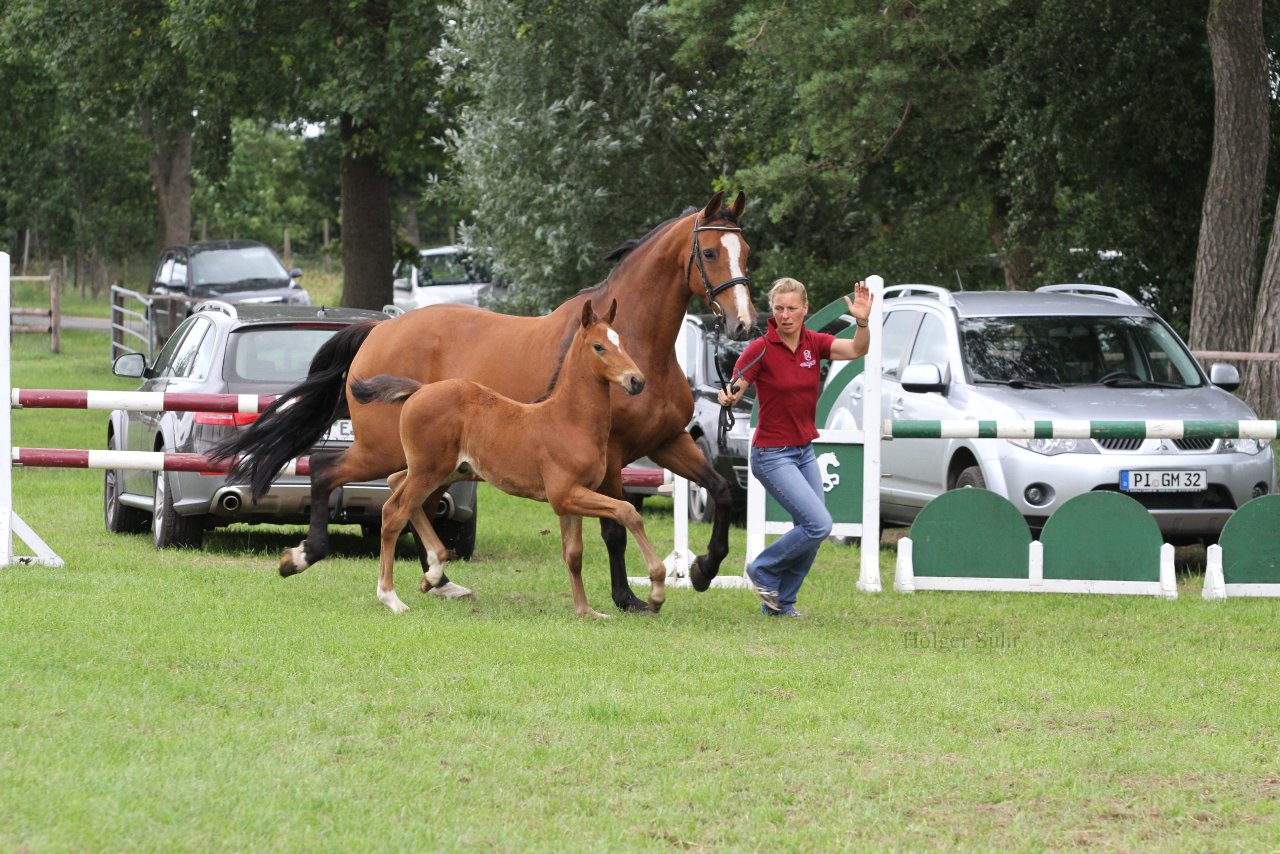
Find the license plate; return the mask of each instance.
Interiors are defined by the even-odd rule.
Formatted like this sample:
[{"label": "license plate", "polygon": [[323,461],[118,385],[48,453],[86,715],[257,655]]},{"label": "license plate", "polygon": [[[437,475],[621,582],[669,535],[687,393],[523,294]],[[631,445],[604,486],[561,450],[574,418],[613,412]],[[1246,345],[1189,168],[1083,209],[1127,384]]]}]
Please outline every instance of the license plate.
[{"label": "license plate", "polygon": [[1120,471],[1120,490],[1126,492],[1195,492],[1207,490],[1207,473],[1203,470],[1145,470],[1141,471]]},{"label": "license plate", "polygon": [[348,419],[342,419],[333,423],[326,434],[325,439],[331,441],[343,441],[350,442],[354,441],[354,433],[351,421]]}]

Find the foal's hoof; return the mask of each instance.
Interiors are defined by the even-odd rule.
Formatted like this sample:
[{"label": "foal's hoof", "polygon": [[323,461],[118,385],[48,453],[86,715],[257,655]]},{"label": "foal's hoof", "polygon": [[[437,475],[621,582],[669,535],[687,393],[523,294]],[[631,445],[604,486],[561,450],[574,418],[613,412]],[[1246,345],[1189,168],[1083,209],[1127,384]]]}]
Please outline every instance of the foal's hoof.
[{"label": "foal's hoof", "polygon": [[704,592],[709,589],[712,581],[718,573],[718,568],[715,570],[710,570],[704,569],[703,563],[706,555],[696,557],[689,571],[689,577],[691,585],[697,592]]},{"label": "foal's hoof", "polygon": [[[440,586],[427,588],[424,592],[428,592],[439,597],[449,599],[464,599],[475,600],[476,596],[472,590],[454,582],[450,581]],[[425,576],[422,584],[426,585]]]}]

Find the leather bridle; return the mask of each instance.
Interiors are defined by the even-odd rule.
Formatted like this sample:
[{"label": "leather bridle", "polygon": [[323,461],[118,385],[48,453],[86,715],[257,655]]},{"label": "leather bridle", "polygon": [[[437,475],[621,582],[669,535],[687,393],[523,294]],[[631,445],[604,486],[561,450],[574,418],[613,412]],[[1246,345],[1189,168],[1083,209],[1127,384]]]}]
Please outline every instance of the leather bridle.
[{"label": "leather bridle", "polygon": [[724,319],[724,312],[715,301],[716,297],[725,290],[740,284],[750,287],[751,281],[746,275],[731,278],[718,285],[712,286],[703,261],[699,235],[703,231],[732,231],[741,233],[742,229],[737,226],[712,226],[699,224],[700,215],[695,215],[691,251],[686,272],[686,280],[690,283],[693,266],[696,259],[707,303],[712,313],[721,324]]}]

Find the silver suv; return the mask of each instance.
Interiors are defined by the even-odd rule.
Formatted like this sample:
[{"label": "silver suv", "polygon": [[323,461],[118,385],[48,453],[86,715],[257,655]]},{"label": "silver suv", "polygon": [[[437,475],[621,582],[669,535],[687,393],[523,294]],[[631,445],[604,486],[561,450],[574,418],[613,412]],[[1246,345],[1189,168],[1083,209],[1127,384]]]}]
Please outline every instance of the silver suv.
[{"label": "silver suv", "polygon": [[[336,331],[356,322],[387,319],[386,313],[352,309],[270,305],[231,305],[218,300],[196,304],[193,315],[179,326],[149,368],[142,353],[128,353],[114,360],[114,374],[140,378],[142,392],[270,395],[285,392],[306,377],[313,355]],[[237,523],[308,524],[311,500],[309,477],[282,474],[259,501],[252,501],[248,486],[228,483],[224,474],[209,472],[106,470],[104,477],[103,509],[106,529],[117,534],[150,530],[155,547],[200,547],[206,529]],[[107,426],[107,447],[111,450],[203,454],[258,417],[240,413],[113,410]],[[461,557],[469,558],[475,545],[476,483],[454,483],[435,511],[434,525],[443,542]],[[334,494],[328,514],[333,524],[359,524],[366,536],[380,536],[382,505],[390,494],[385,480],[348,484]],[[316,449],[339,449],[352,443],[351,421],[343,418],[333,424]]]},{"label": "silver suv", "polygon": [[[1237,369],[1224,363],[1211,364],[1207,375],[1177,335],[1162,319],[1120,290],[1090,285],[1051,285],[1032,292],[952,292],[936,286],[910,285],[884,289],[882,334],[882,417],[898,420],[1232,420],[1257,418],[1247,405],[1229,392],[1240,384]],[[946,490],[962,487],[984,487],[1007,497],[1037,531],[1068,498],[1093,490],[1125,492],[1149,509],[1169,542],[1215,541],[1232,512],[1253,497],[1275,492],[1276,470],[1270,445],[1264,441],[1239,439],[902,439],[882,442],[881,525],[909,525],[927,502]],[[832,408],[826,427],[844,427],[862,423],[863,379],[843,377],[848,384]],[[840,382],[834,369],[826,382]]]}]

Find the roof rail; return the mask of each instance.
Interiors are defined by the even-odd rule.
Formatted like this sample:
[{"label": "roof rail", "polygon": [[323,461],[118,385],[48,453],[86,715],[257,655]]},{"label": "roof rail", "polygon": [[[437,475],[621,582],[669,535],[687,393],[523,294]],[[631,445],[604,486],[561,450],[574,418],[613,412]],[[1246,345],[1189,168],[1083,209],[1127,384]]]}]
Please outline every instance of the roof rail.
[{"label": "roof rail", "polygon": [[238,313],[234,305],[225,301],[217,300],[206,300],[195,304],[192,310],[193,314],[197,312],[206,311],[218,311],[227,315],[232,318],[238,318]]},{"label": "roof rail", "polygon": [[1060,293],[1107,299],[1130,305],[1139,305],[1138,301],[1124,291],[1112,287],[1079,283],[1067,284],[1048,285],[1037,288],[1036,292],[1053,293]]},{"label": "roof rail", "polygon": [[906,284],[883,288],[882,299],[898,298],[912,296],[927,296],[932,297],[949,306],[955,306],[952,292],[946,288],[937,285],[919,284]]}]

